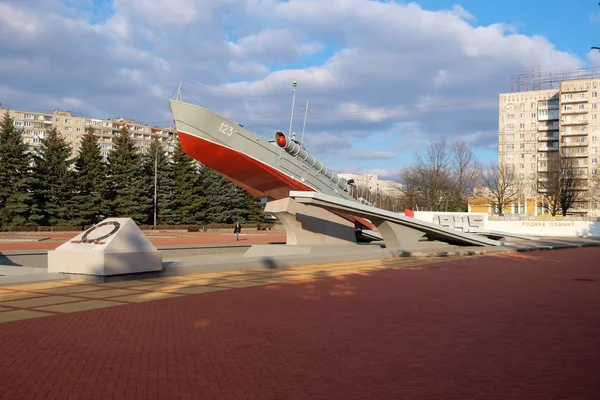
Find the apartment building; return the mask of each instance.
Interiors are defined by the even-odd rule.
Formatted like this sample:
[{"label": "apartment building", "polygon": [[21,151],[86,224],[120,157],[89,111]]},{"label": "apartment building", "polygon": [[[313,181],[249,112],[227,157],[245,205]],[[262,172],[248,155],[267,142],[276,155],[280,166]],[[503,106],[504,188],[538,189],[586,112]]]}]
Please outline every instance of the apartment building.
[{"label": "apartment building", "polygon": [[20,110],[6,109],[0,107],[0,111],[3,115],[7,110],[14,121],[14,125],[18,128],[23,130],[23,139],[29,146],[32,151],[36,151],[40,145],[40,140],[45,137],[47,130],[55,127],[66,139],[72,145],[72,155],[76,156],[81,145],[81,137],[89,126],[93,128],[100,144],[103,156],[106,157],[113,147],[112,140],[119,132],[122,127],[127,127],[133,138],[140,152],[146,153],[152,141],[156,138],[162,143],[167,152],[172,153],[174,149],[174,140],[176,133],[175,127],[158,127],[137,123],[133,120],[123,118],[109,119],[103,119],[75,116],[69,111],[56,110],[51,113],[46,113]]},{"label": "apartment building", "polygon": [[[598,203],[589,199],[587,193],[590,176],[598,173],[599,145],[598,138],[599,114],[600,70],[592,69],[562,74],[555,78],[541,74],[509,93],[499,94],[499,138],[498,161],[514,169],[517,176],[523,185],[523,192],[520,200],[507,213],[536,215],[543,214],[544,191],[542,182],[547,181],[548,161],[559,152],[561,156],[569,159],[577,175],[581,196],[570,211],[576,214],[587,215],[596,215],[599,211]],[[524,87],[531,90],[520,90]]]}]

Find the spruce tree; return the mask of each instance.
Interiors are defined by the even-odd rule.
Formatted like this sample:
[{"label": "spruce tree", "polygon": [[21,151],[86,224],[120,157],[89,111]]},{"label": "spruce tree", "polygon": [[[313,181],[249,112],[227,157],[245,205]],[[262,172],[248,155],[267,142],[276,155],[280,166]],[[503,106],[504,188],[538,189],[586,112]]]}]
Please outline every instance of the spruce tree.
[{"label": "spruce tree", "polygon": [[141,224],[148,222],[148,217],[152,204],[151,185],[145,172],[141,156],[135,147],[135,143],[126,127],[121,129],[119,136],[113,138],[114,149],[108,154],[108,188],[112,215],[116,217],[128,217]]},{"label": "spruce tree", "polygon": [[81,138],[81,146],[75,162],[76,177],[75,178],[75,192],[74,199],[75,205],[74,209],[76,214],[73,223],[77,225],[92,225],[98,223],[110,214],[108,209],[109,205],[104,197],[106,190],[106,166],[104,163],[97,137],[94,133],[94,129],[90,126]]},{"label": "spruce tree", "polygon": [[184,152],[178,141],[173,157],[174,188],[173,195],[173,222],[177,224],[201,224],[206,222],[206,212],[205,214],[206,202],[201,175],[197,167],[197,162]]},{"label": "spruce tree", "polygon": [[[163,223],[174,224],[174,212],[173,208],[174,202],[174,184],[173,165],[169,161],[165,150],[159,140],[156,138],[152,142],[148,152],[144,156],[144,164],[147,176],[151,182],[153,196],[154,194],[154,187],[156,182],[157,203],[156,208],[157,224]],[[149,217],[150,222],[154,220],[154,202],[153,208]]]},{"label": "spruce tree", "polygon": [[71,146],[55,127],[46,132],[46,137],[42,139],[38,153],[34,155],[34,176],[38,183],[36,193],[39,205],[44,215],[43,224],[53,226],[70,224],[73,213],[73,196],[74,192],[73,173],[70,168],[74,161],[71,157]]},{"label": "spruce tree", "polygon": [[22,140],[22,131],[14,127],[14,121],[6,111],[0,123],[0,226],[11,226],[34,225],[40,222],[41,217],[33,195],[34,183],[31,172],[32,159],[27,146]]},{"label": "spruce tree", "polygon": [[264,211],[265,205],[261,203],[261,198],[257,196],[254,196],[246,192],[245,195],[245,208],[247,212],[245,218],[245,222],[252,223],[258,223],[264,221]]},{"label": "spruce tree", "polygon": [[245,222],[247,213],[246,206],[246,198],[247,192],[230,181],[217,172],[205,166],[202,170],[203,180],[207,203],[206,211],[207,221],[211,223],[222,223],[231,224],[237,222]]}]

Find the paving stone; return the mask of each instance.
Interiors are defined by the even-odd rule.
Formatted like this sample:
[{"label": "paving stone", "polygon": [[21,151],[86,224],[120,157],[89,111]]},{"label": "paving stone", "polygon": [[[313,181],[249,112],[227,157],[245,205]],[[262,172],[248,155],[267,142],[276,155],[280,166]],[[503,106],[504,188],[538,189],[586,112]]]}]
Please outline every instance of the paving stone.
[{"label": "paving stone", "polygon": [[[0,323],[16,321],[41,317],[51,315],[51,314],[33,311],[27,310],[16,310],[12,311],[5,311],[0,313]],[[2,394],[1,383],[0,385],[0,399]]]},{"label": "paving stone", "polygon": [[67,313],[90,310],[94,309],[117,306],[127,304],[113,301],[101,300],[89,300],[87,301],[82,301],[73,303],[63,304],[42,307],[38,307],[35,309],[42,311],[47,311],[61,313]]},{"label": "paving stone", "polygon": [[[600,269],[598,265],[600,247],[529,253],[527,257],[501,255],[409,264],[372,263],[368,266],[387,269],[277,284],[159,299],[171,293],[138,293],[148,301],[32,319],[32,310],[19,310],[20,317],[30,319],[9,321],[0,326],[0,398],[33,399],[99,398],[182,399],[325,399],[330,400],[415,399],[472,399],[476,400],[559,399],[597,400],[600,396],[600,382],[596,377],[600,366],[600,313],[594,305],[600,303]],[[339,273],[355,269],[337,263]]]},{"label": "paving stone", "polygon": [[77,301],[81,299],[73,297],[63,296],[46,296],[44,297],[39,297],[23,299],[5,302],[1,303],[6,306],[24,308],[37,307],[45,305],[58,304],[69,302]]}]

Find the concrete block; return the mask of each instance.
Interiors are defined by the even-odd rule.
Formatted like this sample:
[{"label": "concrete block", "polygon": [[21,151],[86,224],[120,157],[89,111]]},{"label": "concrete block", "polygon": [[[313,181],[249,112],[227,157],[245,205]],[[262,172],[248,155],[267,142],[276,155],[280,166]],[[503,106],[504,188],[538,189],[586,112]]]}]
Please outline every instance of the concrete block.
[{"label": "concrete block", "polygon": [[162,252],[156,249],[131,218],[111,218],[103,221],[60,246],[54,250],[48,251],[48,272],[104,276],[128,274],[162,270]]}]

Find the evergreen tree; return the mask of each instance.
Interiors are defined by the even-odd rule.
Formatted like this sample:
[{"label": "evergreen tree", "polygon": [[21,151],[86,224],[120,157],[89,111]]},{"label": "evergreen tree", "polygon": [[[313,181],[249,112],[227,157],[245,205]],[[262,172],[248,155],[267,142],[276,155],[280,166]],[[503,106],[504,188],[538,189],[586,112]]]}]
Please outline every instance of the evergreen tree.
[{"label": "evergreen tree", "polygon": [[109,205],[104,197],[106,190],[106,167],[104,163],[99,144],[93,128],[89,127],[81,139],[81,146],[75,164],[76,175],[75,182],[74,209],[76,214],[73,219],[74,225],[90,225],[98,223],[106,217],[109,213]]},{"label": "evergreen tree", "polygon": [[206,201],[203,188],[202,178],[196,165],[197,163],[183,151],[178,141],[173,157],[174,186],[172,207],[174,211],[173,216],[173,223],[180,224],[200,224],[206,222],[206,212],[205,214]]},{"label": "evergreen tree", "polygon": [[261,203],[261,198],[250,194],[246,192],[245,195],[245,207],[247,214],[245,217],[245,222],[252,223],[256,223],[264,221],[264,211],[265,205]]},{"label": "evergreen tree", "polygon": [[[173,165],[169,161],[165,150],[159,140],[155,138],[144,157],[144,164],[146,172],[151,182],[152,189],[154,194],[154,187],[156,182],[157,203],[156,206],[156,214],[157,224],[164,223],[172,224],[174,220],[174,212],[173,208],[174,202],[174,182]],[[149,220],[154,221],[154,204]]]},{"label": "evergreen tree", "polygon": [[137,151],[135,144],[128,130],[124,126],[121,130],[119,135],[113,138],[114,149],[108,154],[108,188],[112,215],[116,217],[128,217],[139,223],[146,223],[152,206],[151,185],[145,172],[141,156]]},{"label": "evergreen tree", "polygon": [[34,174],[37,184],[36,196],[38,200],[38,204],[43,212],[44,218],[41,224],[54,226],[70,224],[73,213],[73,196],[74,192],[73,173],[70,168],[74,161],[71,157],[71,147],[55,127],[46,132],[46,137],[42,139],[38,154],[34,154]]},{"label": "evergreen tree", "polygon": [[247,192],[230,181],[217,172],[205,166],[202,170],[203,180],[206,195],[207,205],[206,210],[207,222],[212,223],[222,223],[231,224],[237,222],[245,222],[247,215],[247,198],[246,200]]},{"label": "evergreen tree", "polygon": [[33,195],[34,183],[31,173],[31,165],[32,159],[27,146],[22,140],[22,131],[15,128],[13,120],[6,111],[0,123],[0,225],[7,226],[35,225],[42,219]]}]

